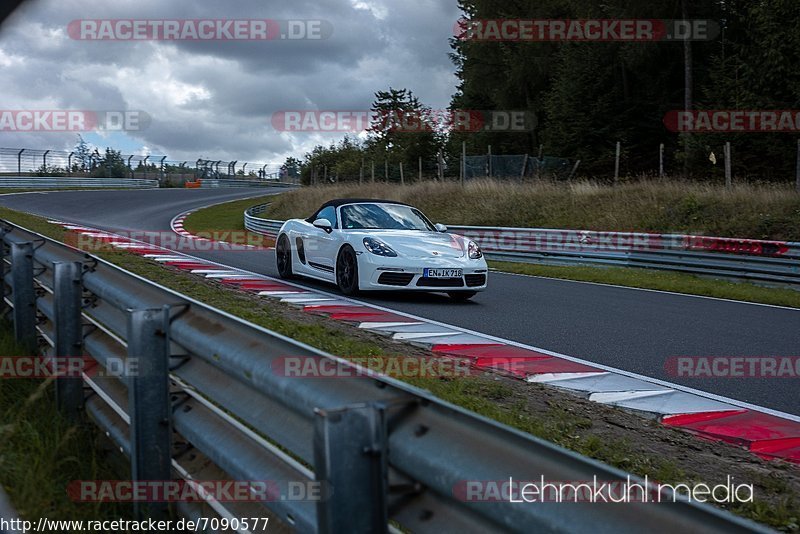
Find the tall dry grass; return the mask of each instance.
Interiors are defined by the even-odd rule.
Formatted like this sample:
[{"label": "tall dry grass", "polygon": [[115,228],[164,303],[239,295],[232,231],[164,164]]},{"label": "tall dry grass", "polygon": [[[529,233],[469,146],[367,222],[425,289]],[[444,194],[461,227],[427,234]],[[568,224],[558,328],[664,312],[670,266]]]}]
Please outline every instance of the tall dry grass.
[{"label": "tall dry grass", "polygon": [[610,186],[588,181],[569,183],[512,183],[494,180],[475,180],[463,187],[458,183],[429,182],[403,186],[382,183],[368,184],[340,184],[304,188],[279,196],[265,217],[279,219],[309,216],[322,203],[333,198],[379,198],[401,201],[417,206],[435,221],[449,224],[561,228],[618,231],[670,232],[735,237],[800,241],[800,195],[787,186],[763,185],[742,185],[729,189],[707,184],[676,181],[645,181]]}]

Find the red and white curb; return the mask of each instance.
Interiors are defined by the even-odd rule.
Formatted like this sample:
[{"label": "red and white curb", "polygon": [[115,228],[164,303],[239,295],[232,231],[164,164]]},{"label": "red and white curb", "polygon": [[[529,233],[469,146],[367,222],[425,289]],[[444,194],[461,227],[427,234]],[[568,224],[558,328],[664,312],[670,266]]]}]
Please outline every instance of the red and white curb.
[{"label": "red and white curb", "polygon": [[490,336],[320,291],[310,290],[297,284],[234,268],[86,227],[51,221],[66,228],[106,242],[112,246],[216,281],[239,290],[278,300],[301,308],[305,312],[324,316],[425,348],[443,356],[468,360],[475,369],[497,373],[571,392],[598,403],[622,408],[658,420],[664,425],[685,430],[705,439],[742,446],[764,459],[778,459],[800,464],[800,417],[600,365],[549,351]]},{"label": "red and white curb", "polygon": [[200,237],[195,236],[186,230],[184,228],[184,223],[186,218],[194,212],[189,211],[181,214],[174,218],[171,222],[171,229],[177,234],[183,237],[190,239],[196,239],[205,241],[205,239]]},{"label": "red and white curb", "polygon": [[207,243],[220,243],[243,249],[262,249],[266,248],[255,245],[231,243],[226,241],[218,240],[213,240],[199,236],[194,235],[185,229],[184,224],[187,217],[191,215],[195,211],[188,211],[183,213],[182,213],[171,220],[170,224],[171,230],[181,237],[187,239]]}]

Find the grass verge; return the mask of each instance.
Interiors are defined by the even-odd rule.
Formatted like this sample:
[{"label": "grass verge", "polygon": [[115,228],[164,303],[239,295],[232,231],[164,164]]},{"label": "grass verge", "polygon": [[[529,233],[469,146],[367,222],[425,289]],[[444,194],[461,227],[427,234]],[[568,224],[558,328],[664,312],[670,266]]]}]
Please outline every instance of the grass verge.
[{"label": "grass verge", "polygon": [[[133,519],[131,507],[120,503],[76,503],[68,497],[66,489],[72,480],[116,480],[118,476],[110,466],[109,456],[116,453],[98,445],[99,435],[93,424],[73,424],[58,414],[55,408],[54,387],[52,381],[28,379],[0,379],[0,480],[21,517],[33,521],[43,517],[52,519],[75,520]],[[25,356],[25,351],[15,343],[11,326],[6,321],[0,321],[0,352],[4,357]]]},{"label": "grass verge", "polygon": [[[797,531],[800,512],[800,470],[787,464],[763,461],[738,448],[703,442],[687,434],[620,410],[596,404],[563,392],[491,374],[486,374],[468,378],[448,379],[404,379],[409,383],[427,390],[442,399],[564,447],[640,476],[647,476],[665,483],[723,483],[725,474],[754,485],[756,496],[754,502],[735,505],[728,508],[738,514],[788,532]],[[105,252],[100,255],[119,266],[191,297],[275,331],[342,357],[378,356],[383,357],[418,355],[431,358],[431,353],[322,317],[312,315],[278,302],[234,290],[217,283],[122,252]],[[51,237],[63,236],[64,231],[37,217],[1,209],[0,216]],[[539,476],[534,473],[520,473],[521,478]]]},{"label": "grass verge", "polygon": [[189,215],[184,222],[184,228],[195,235],[212,239],[216,236],[229,233],[228,239],[219,239],[229,242],[233,242],[237,244],[256,244],[264,246],[271,246],[271,240],[262,235],[249,232],[244,228],[243,214],[245,210],[256,205],[275,201],[276,197],[273,195],[223,203],[199,210]]},{"label": "grass verge", "polygon": [[523,183],[494,180],[475,180],[462,187],[457,183],[418,183],[405,186],[385,184],[342,184],[302,188],[284,193],[275,198],[265,218],[280,219],[310,216],[321,203],[332,198],[385,198],[406,202],[416,206],[436,222],[458,225],[577,229],[602,231],[672,233],[744,238],[800,241],[800,195],[788,186],[760,185],[740,185],[730,189],[696,182],[664,181],[643,181],[612,186],[588,182],[560,183],[547,182]]},{"label": "grass verge", "polygon": [[788,289],[764,287],[745,282],[734,282],[686,274],[630,268],[606,267],[558,266],[490,261],[489,265],[493,269],[504,272],[542,277],[598,283],[637,288],[648,289],[758,303],[789,307],[800,308],[800,291]]}]

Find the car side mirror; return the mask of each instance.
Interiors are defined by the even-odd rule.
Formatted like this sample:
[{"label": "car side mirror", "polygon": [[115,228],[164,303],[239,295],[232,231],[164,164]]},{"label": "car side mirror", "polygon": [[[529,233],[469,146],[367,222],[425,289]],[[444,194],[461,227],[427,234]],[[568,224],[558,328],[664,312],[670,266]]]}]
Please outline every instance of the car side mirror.
[{"label": "car side mirror", "polygon": [[322,218],[314,221],[313,226],[322,230],[328,233],[331,233],[333,229],[332,224],[329,220]]},{"label": "car side mirror", "polygon": [[436,224],[435,227],[436,231],[442,233],[446,233],[448,229],[447,228],[444,224],[438,223],[440,224]]}]

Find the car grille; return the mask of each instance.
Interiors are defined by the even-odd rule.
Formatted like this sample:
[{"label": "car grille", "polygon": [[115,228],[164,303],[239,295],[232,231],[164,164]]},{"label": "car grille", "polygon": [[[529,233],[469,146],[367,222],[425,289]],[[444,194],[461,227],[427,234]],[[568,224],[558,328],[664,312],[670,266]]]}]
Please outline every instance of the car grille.
[{"label": "car grille", "polygon": [[427,278],[423,277],[418,280],[417,285],[419,287],[428,287],[447,288],[462,287],[464,286],[464,282],[462,278]]},{"label": "car grille", "polygon": [[465,276],[466,284],[469,287],[476,287],[483,286],[486,282],[486,274],[470,274]]},{"label": "car grille", "polygon": [[380,275],[378,282],[379,284],[391,286],[407,286],[414,279],[414,274],[409,273],[389,272],[385,272]]}]

